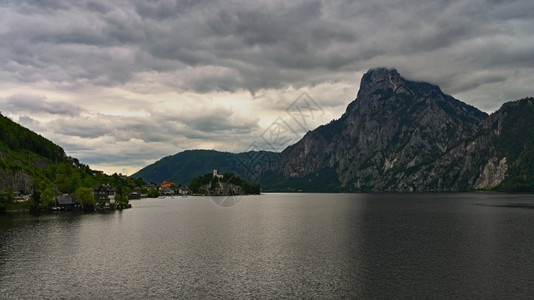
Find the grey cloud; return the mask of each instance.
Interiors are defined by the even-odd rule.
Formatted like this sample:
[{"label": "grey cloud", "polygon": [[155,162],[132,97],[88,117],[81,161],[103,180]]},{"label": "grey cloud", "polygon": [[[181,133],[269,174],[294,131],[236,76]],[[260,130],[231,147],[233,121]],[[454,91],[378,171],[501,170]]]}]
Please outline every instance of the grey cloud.
[{"label": "grey cloud", "polygon": [[11,113],[19,113],[19,112],[40,114],[45,113],[56,115],[78,116],[83,110],[79,107],[66,102],[53,102],[49,101],[44,97],[29,95],[17,94],[19,95],[14,95],[2,100],[0,98],[0,107]]},{"label": "grey cloud", "polygon": [[26,126],[38,123],[34,119],[28,116],[22,116],[20,117],[19,118],[19,123],[24,125]]},{"label": "grey cloud", "polygon": [[[86,162],[89,164],[113,164],[119,162],[126,165],[133,164],[133,165],[137,164],[141,161],[146,160],[146,153],[130,152],[112,153],[108,152],[103,155],[103,153],[98,153],[83,151],[79,151],[81,152],[77,152],[78,157],[82,158],[84,162]],[[157,151],[153,154],[160,155],[161,158],[168,153],[162,153]]]},{"label": "grey cloud", "polygon": [[18,121],[19,124],[33,131],[38,132],[42,132],[46,130],[45,126],[38,121],[33,118],[29,116],[19,116]]},{"label": "grey cloud", "polygon": [[247,135],[258,128],[258,119],[240,116],[230,110],[218,107],[214,107],[200,112],[185,114],[153,114],[148,117],[135,117],[115,116],[100,114],[91,117],[69,118],[61,118],[48,123],[55,132],[67,136],[89,139],[108,137],[117,142],[124,142],[133,139],[141,140],[147,143],[171,141],[178,138],[209,139],[215,139],[219,136],[231,134],[238,135]]},{"label": "grey cloud", "polygon": [[[86,84],[113,86],[134,80],[136,73],[155,70],[159,72],[182,72],[189,67],[217,67],[232,70],[227,76],[206,76],[179,83],[178,88],[203,93],[216,90],[233,91],[244,89],[253,92],[263,88],[301,87],[323,82],[326,74],[338,81],[341,73],[347,77],[394,57],[393,67],[401,66],[413,56],[440,53],[440,58],[432,57],[445,78],[452,73],[469,75],[470,71],[488,68],[516,68],[532,60],[533,45],[530,32],[534,22],[528,12],[534,8],[534,4],[525,1],[503,2],[474,0],[460,1],[431,1],[407,0],[399,2],[383,1],[307,1],[292,3],[279,1],[261,2],[215,1],[140,1],[132,3],[95,0],[78,2],[62,1],[22,1],[2,6],[17,13],[3,21],[8,30],[0,33],[5,45],[0,50],[0,60],[6,67],[0,75],[5,81],[8,77],[29,82],[44,80],[59,83],[69,83],[74,87]],[[425,73],[424,66],[418,65],[413,67],[421,75]],[[487,39],[488,48],[476,44],[481,40]],[[511,35],[514,39],[512,46],[508,40]],[[510,45],[500,49],[499,44]]]},{"label": "grey cloud", "polygon": [[223,111],[206,115],[200,116],[196,118],[191,118],[185,121],[190,127],[198,131],[219,134],[227,132],[235,132],[244,131],[249,132],[253,129],[257,128],[257,120],[252,119],[244,120],[232,113],[226,112]]},{"label": "grey cloud", "polygon": [[164,19],[173,18],[180,14],[188,13],[193,8],[206,5],[210,5],[212,1],[210,0],[180,0],[178,1],[155,1],[151,2],[147,1],[138,1],[135,5],[135,11],[142,17],[156,20],[160,20]]},{"label": "grey cloud", "polygon": [[488,84],[502,82],[506,81],[506,76],[493,73],[491,74],[474,74],[467,80],[460,75],[462,74],[456,76],[456,78],[452,79],[450,84],[452,91],[457,92],[468,91],[483,85]]},{"label": "grey cloud", "polygon": [[[192,115],[185,115],[155,114],[148,117],[135,117],[113,116],[100,114],[87,118],[62,118],[48,123],[46,127],[54,132],[56,141],[65,148],[66,152],[78,158],[85,163],[92,164],[138,165],[185,149],[198,148],[198,143],[207,141],[219,145],[218,150],[235,151],[240,151],[244,149],[243,145],[249,142],[250,136],[258,127],[255,120],[241,119],[227,111],[223,109],[214,109],[204,118],[196,118]],[[218,116],[217,111],[222,112]]]},{"label": "grey cloud", "polygon": [[49,124],[54,128],[54,132],[68,136],[74,137],[78,137],[88,139],[92,139],[101,137],[109,134],[112,129],[108,121],[101,118],[96,118],[92,119],[88,118],[79,118],[75,119],[71,118],[64,118],[53,121]]}]

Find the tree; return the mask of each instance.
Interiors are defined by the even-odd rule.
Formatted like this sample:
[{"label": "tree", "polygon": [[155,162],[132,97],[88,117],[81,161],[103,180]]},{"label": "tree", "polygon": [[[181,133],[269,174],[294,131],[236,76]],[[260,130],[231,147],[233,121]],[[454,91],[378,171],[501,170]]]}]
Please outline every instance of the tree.
[{"label": "tree", "polygon": [[159,193],[157,189],[153,188],[148,192],[148,197],[151,198],[155,198],[159,197]]},{"label": "tree", "polygon": [[8,187],[5,192],[6,196],[6,200],[8,205],[13,203],[15,198],[14,192],[12,187]]},{"label": "tree", "polygon": [[57,168],[55,172],[55,182],[60,192],[67,193],[71,193],[75,191],[78,186],[80,186],[81,179],[80,176],[79,171],[74,168],[70,165],[66,163],[61,163]]},{"label": "tree", "polygon": [[140,193],[141,194],[148,194],[148,189],[145,187],[136,187],[135,190],[136,191]]},{"label": "tree", "polygon": [[50,208],[54,203],[55,202],[54,197],[54,193],[52,189],[48,187],[42,192],[40,197],[41,207],[46,208]]},{"label": "tree", "polygon": [[41,192],[37,189],[35,185],[34,186],[30,203],[30,211],[31,211],[35,213],[39,211],[40,209],[41,196]]},{"label": "tree", "polygon": [[0,193],[0,211],[5,211],[7,208],[7,197],[2,193]]},{"label": "tree", "polygon": [[76,190],[76,198],[82,207],[82,209],[93,206],[97,203],[96,202],[94,198],[93,189],[89,188],[81,187]]},{"label": "tree", "polygon": [[132,191],[133,190],[129,187],[127,186],[123,186],[125,187],[122,187],[122,193],[120,201],[121,200],[125,200],[127,199],[127,195],[131,193]]}]

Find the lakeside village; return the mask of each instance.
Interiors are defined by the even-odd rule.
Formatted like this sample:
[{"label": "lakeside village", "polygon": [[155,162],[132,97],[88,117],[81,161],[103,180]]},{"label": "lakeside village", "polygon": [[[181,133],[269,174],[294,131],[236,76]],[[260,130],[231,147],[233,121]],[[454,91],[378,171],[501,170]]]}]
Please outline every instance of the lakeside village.
[{"label": "lakeside village", "polygon": [[[189,195],[190,193],[187,186],[177,185],[172,182],[164,181],[159,185],[150,183],[143,186],[122,196],[117,187],[109,184],[102,184],[92,189],[92,194],[90,188],[79,188],[75,193],[56,195],[53,200],[53,204],[48,207],[50,211],[66,211],[81,210],[85,211],[102,210],[110,210],[131,208],[130,200],[137,200],[143,198],[156,198],[162,196]],[[32,194],[23,194],[15,190],[12,195],[13,201],[22,204],[32,202]],[[28,209],[18,209],[18,211]]]},{"label": "lakeside village", "polygon": [[55,206],[52,207],[52,210],[74,210],[78,209],[87,210],[97,210],[116,209],[131,208],[130,200],[137,200],[143,198],[156,198],[162,196],[186,195],[190,194],[187,186],[177,185],[172,182],[164,181],[158,186],[154,183],[147,184],[139,190],[130,192],[121,201],[121,197],[116,187],[106,184],[101,185],[93,189],[94,207],[84,208],[82,201],[77,201],[77,194],[65,194],[55,197]]},{"label": "lakeside village", "polygon": [[[52,201],[43,207],[42,203],[39,203],[40,210],[59,211],[72,211],[79,210],[84,211],[107,210],[123,209],[132,207],[128,200],[135,200],[143,198],[156,198],[162,196],[188,195],[197,196],[213,195],[218,196],[233,195],[256,194],[260,194],[261,188],[259,184],[255,183],[251,184],[231,173],[219,174],[216,169],[211,172],[193,179],[189,185],[176,184],[165,180],[158,185],[154,183],[145,184],[132,190],[121,185],[118,187],[108,183],[99,185],[93,188],[78,188],[74,193],[65,193],[60,195],[54,196]],[[35,201],[35,196],[31,194],[24,195],[20,192],[6,192],[4,198],[12,198],[12,202],[18,203],[19,208],[11,211],[18,211],[31,210],[31,203],[40,201]],[[130,179],[126,176],[118,173],[118,177],[124,179]]]}]

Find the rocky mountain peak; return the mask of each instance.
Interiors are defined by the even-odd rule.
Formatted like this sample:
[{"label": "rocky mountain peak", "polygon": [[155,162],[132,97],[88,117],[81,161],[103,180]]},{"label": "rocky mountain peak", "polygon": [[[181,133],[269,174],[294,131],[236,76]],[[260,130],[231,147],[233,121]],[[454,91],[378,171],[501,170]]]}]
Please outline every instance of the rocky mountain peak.
[{"label": "rocky mountain peak", "polygon": [[378,68],[369,70],[362,78],[357,98],[348,107],[344,115],[338,120],[320,127],[306,135],[301,141],[283,152],[275,171],[281,173],[284,178],[307,180],[311,183],[318,178],[325,180],[322,175],[329,177],[336,176],[341,190],[354,191],[401,191],[424,190],[430,186],[412,185],[427,176],[423,171],[430,161],[434,161],[464,140],[474,135],[481,127],[486,114],[442,92],[440,88],[428,83],[406,80],[394,69]]},{"label": "rocky mountain peak", "polygon": [[401,76],[396,69],[379,68],[375,68],[367,71],[363,76],[361,80],[361,87],[365,87],[367,85],[376,85],[382,83],[390,84],[395,89],[395,83],[399,83],[405,80]]},{"label": "rocky mountain peak", "polygon": [[360,86],[360,90],[358,94],[358,98],[367,98],[377,93],[380,97],[386,94],[395,95],[393,94],[406,95],[417,95],[429,97],[433,97],[441,95],[443,93],[439,87],[430,83],[413,81],[407,80],[400,75],[396,69],[378,68],[371,69],[364,74],[361,80]]},{"label": "rocky mountain peak", "polygon": [[364,98],[377,93],[377,91],[390,91],[395,92],[399,88],[404,86],[405,81],[395,69],[375,68],[376,69],[371,69],[363,75],[360,84],[360,89],[358,94],[358,98]]}]

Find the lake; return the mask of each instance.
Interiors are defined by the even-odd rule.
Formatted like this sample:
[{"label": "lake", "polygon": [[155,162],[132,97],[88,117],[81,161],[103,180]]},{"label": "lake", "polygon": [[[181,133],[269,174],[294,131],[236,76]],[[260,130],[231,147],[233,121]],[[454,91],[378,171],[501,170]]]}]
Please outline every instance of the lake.
[{"label": "lake", "polygon": [[209,197],[172,197],[131,201],[133,208],[121,211],[86,214],[63,212],[35,217],[27,213],[0,214],[0,298],[245,298],[314,298],[321,299],[344,298],[483,298],[487,299],[530,298],[534,295],[534,211],[534,195],[517,195],[486,193],[417,194],[272,194],[245,196],[234,207],[220,207]]}]

